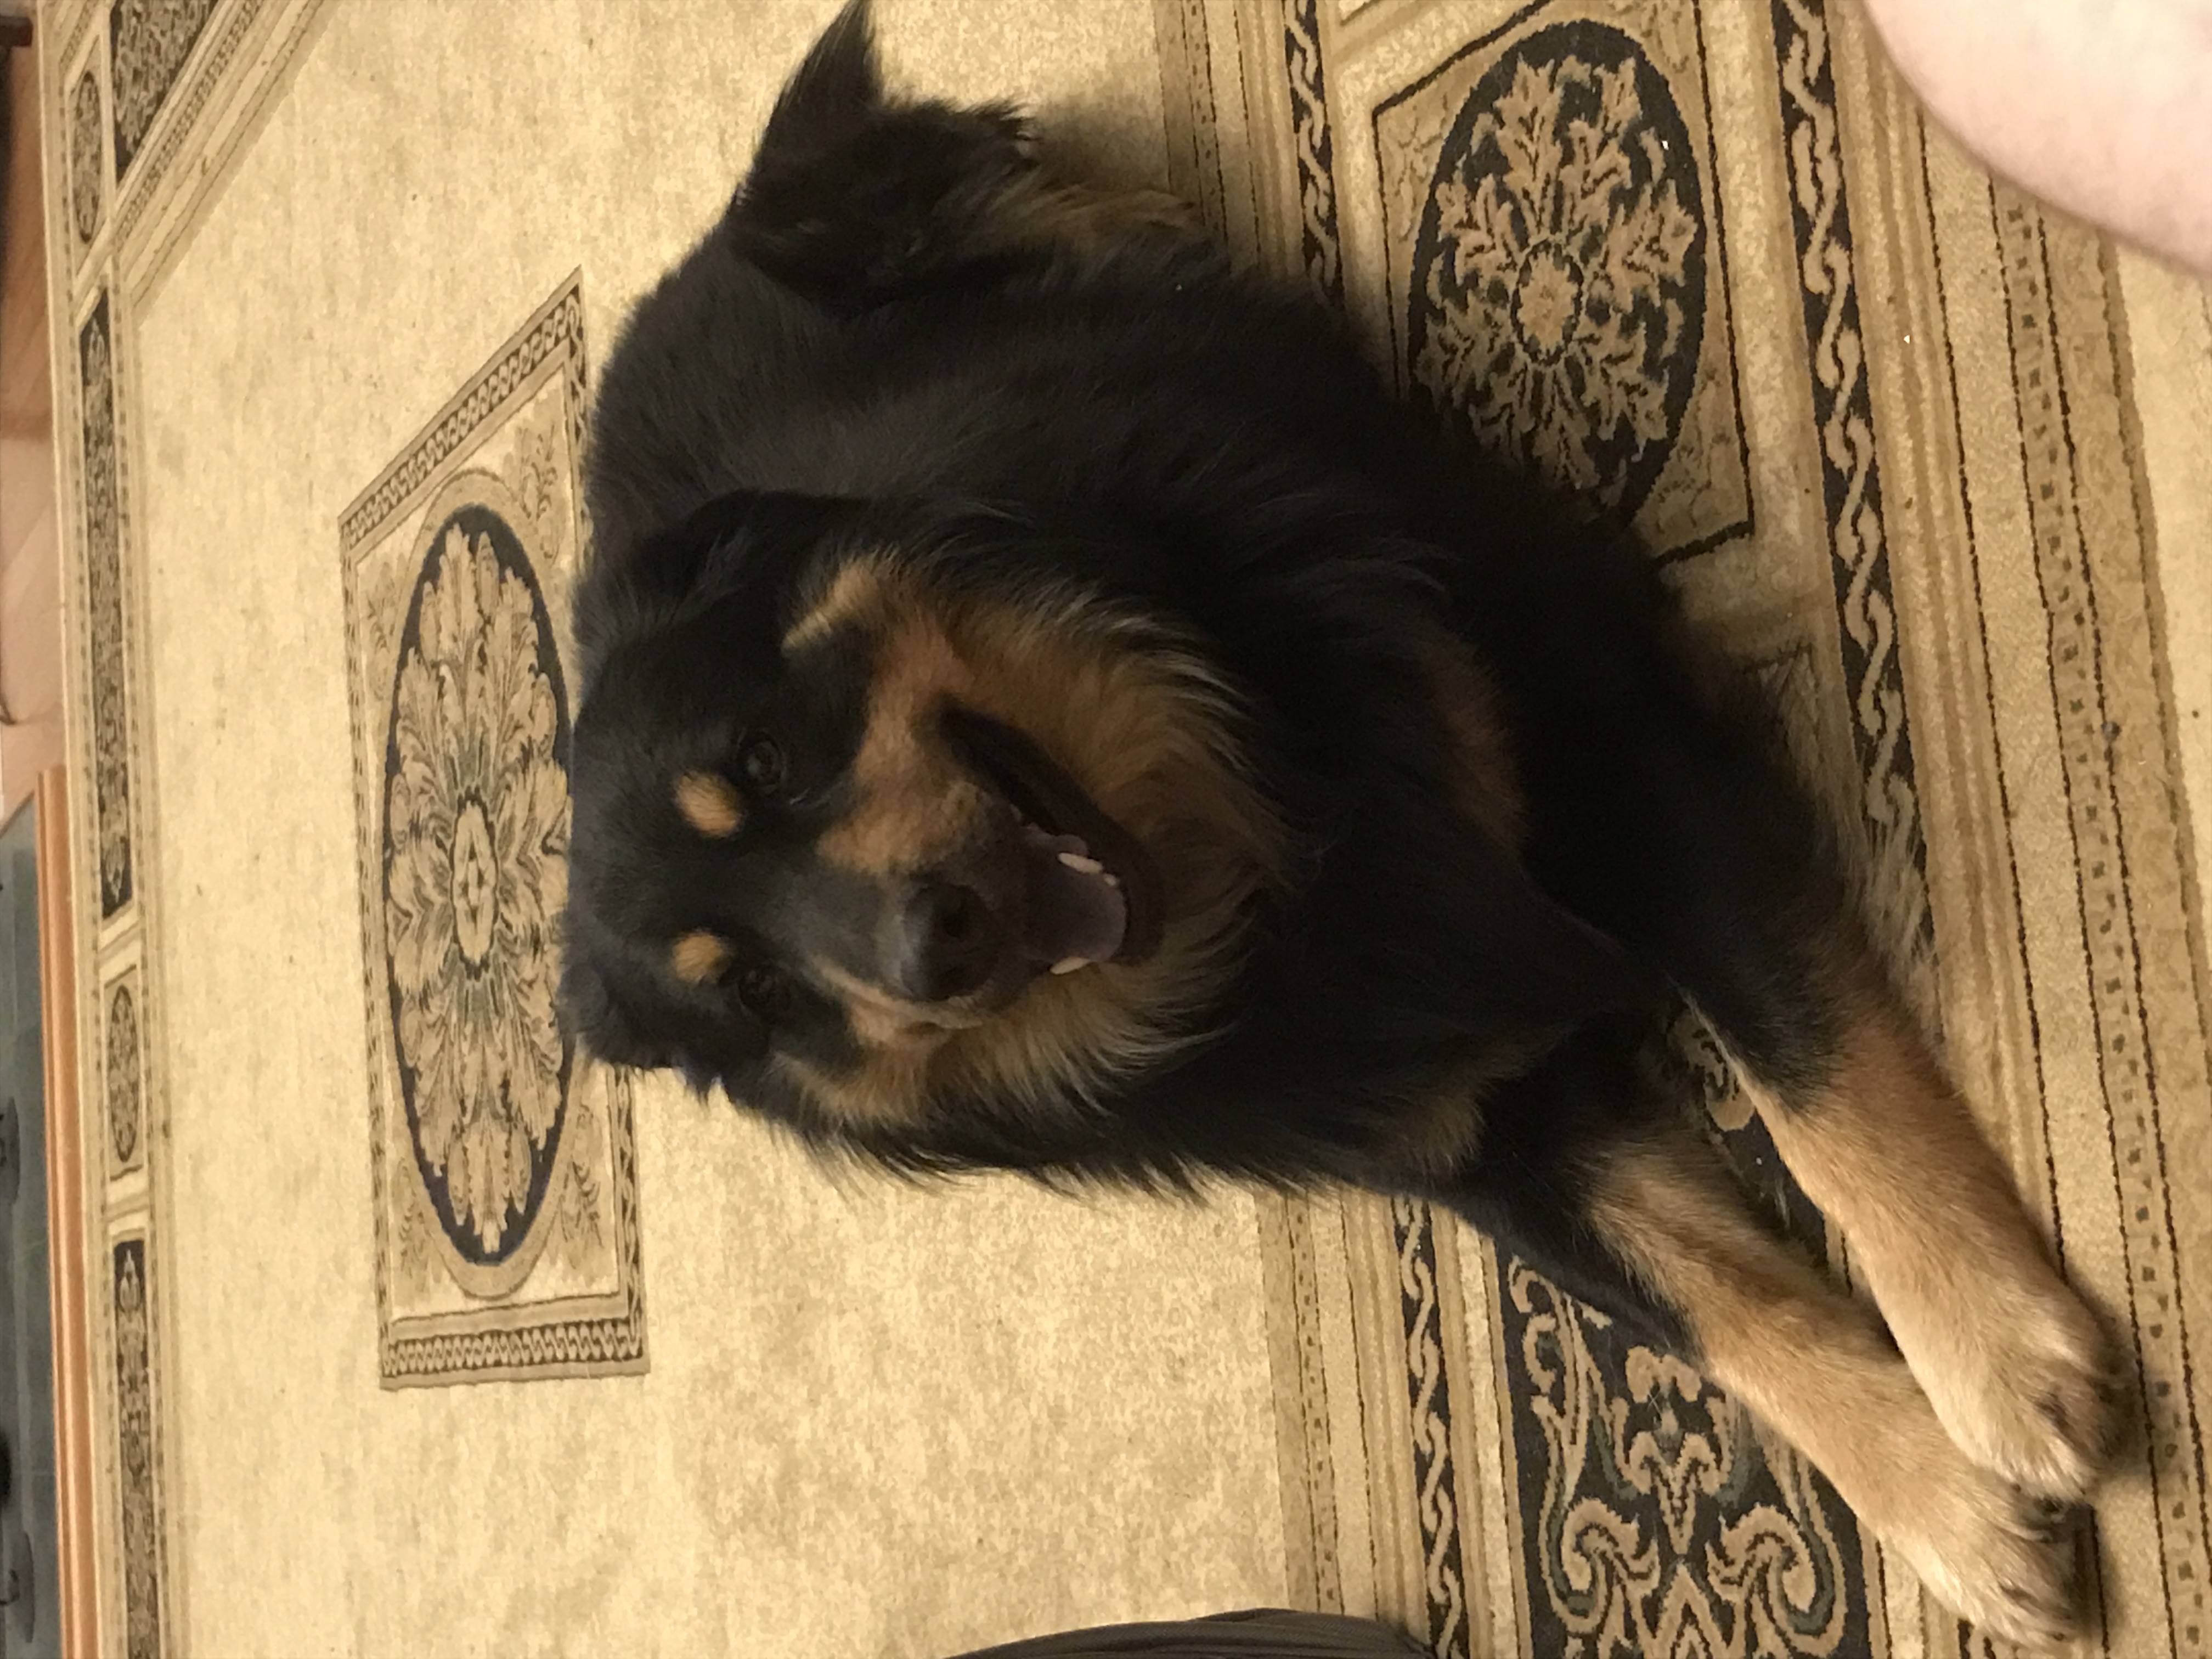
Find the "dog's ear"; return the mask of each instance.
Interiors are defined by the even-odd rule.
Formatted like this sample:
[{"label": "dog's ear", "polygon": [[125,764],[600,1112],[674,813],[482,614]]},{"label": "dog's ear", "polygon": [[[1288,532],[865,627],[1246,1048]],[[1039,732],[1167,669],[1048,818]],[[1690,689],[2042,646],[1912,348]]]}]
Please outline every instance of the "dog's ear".
[{"label": "dog's ear", "polygon": [[[577,643],[587,687],[611,651],[659,632],[706,605],[744,589],[778,595],[823,538],[861,513],[861,503],[842,498],[746,490],[718,496],[674,525],[656,532],[623,557],[594,561],[574,608]],[[760,607],[763,627],[772,626],[777,608],[771,603]]]},{"label": "dog's ear", "polygon": [[883,85],[874,39],[869,0],[850,0],[808,52],[808,56],[779,95],[758,148],[756,167],[764,171],[801,167],[855,139],[883,109]]},{"label": "dog's ear", "polygon": [[775,491],[739,490],[715,498],[673,526],[652,537],[639,561],[653,586],[674,594],[710,593],[753,580],[754,572],[776,571],[799,560],[859,512],[860,503],[846,498]]}]

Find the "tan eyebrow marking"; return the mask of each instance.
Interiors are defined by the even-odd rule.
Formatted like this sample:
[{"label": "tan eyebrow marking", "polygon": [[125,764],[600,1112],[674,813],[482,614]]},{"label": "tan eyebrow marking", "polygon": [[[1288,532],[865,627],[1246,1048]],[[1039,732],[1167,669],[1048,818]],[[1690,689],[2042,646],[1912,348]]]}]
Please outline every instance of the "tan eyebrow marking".
[{"label": "tan eyebrow marking", "polygon": [[686,933],[676,941],[671,953],[672,968],[678,978],[690,984],[701,987],[716,980],[729,964],[732,953],[729,944],[714,934],[702,930]]},{"label": "tan eyebrow marking", "polygon": [[726,780],[704,771],[684,772],[677,781],[674,793],[678,811],[688,823],[702,836],[723,840],[735,835],[744,826],[744,804],[734,786]]}]

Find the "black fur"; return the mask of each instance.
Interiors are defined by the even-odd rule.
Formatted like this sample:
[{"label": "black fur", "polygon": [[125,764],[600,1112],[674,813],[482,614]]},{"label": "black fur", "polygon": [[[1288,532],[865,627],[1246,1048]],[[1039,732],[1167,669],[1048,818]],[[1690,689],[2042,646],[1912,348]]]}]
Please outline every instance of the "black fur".
[{"label": "black fur", "polygon": [[[989,217],[1032,161],[1012,116],[885,101],[857,6],[832,27],[785,94],[726,218],[639,307],[601,380],[588,483],[596,558],[577,600],[585,684],[577,732],[568,1006],[586,1043],[620,1062],[678,1066],[817,1137],[832,1133],[762,1071],[766,1030],[717,988],[678,995],[633,945],[714,886],[678,838],[641,830],[679,765],[721,763],[763,699],[805,708],[823,790],[777,830],[802,848],[855,743],[864,661],[778,661],[774,642],[807,570],[873,537],[917,550],[945,578],[1016,594],[1069,580],[1194,640],[1249,711],[1241,738],[1298,849],[1292,881],[1256,901],[1240,976],[1191,1026],[1188,1049],[1062,1113],[982,1098],[941,1103],[926,1129],[836,1136],[907,1169],[1006,1166],[1051,1176],[1174,1182],[1198,1172],[1417,1189],[1455,1206],[1591,1297],[1663,1335],[1680,1328],[1589,1242],[1577,1211],[1578,1170],[1665,1111],[1642,1062],[1674,991],[1690,994],[1745,1060],[1789,1093],[1820,1082],[1837,1036],[1821,941],[1850,927],[1818,818],[1768,759],[1759,723],[1720,706],[1645,553],[1631,538],[1451,441],[1386,394],[1329,318],[1303,295],[1233,272],[1202,242],[1152,232],[1080,250],[1010,245]],[[1406,642],[1440,620],[1498,684],[1528,818],[1517,857],[1452,809],[1446,738]],[[1395,1163],[1395,1133],[1413,1105],[1470,1070],[1486,1074],[1480,1151],[1449,1172]],[[834,1060],[834,1020],[801,1006],[777,1017]],[[775,877],[710,901],[735,928]]]}]

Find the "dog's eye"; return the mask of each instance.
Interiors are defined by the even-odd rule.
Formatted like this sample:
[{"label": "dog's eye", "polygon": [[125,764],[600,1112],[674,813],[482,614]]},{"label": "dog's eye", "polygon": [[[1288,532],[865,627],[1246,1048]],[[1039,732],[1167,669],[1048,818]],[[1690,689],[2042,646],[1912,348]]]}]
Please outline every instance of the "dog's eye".
[{"label": "dog's eye", "polygon": [[735,987],[741,1003],[759,1018],[770,1021],[783,1011],[787,1002],[787,984],[783,975],[773,967],[757,964],[744,968],[736,977]]},{"label": "dog's eye", "polygon": [[781,787],[786,775],[786,760],[782,749],[773,738],[763,734],[755,734],[747,739],[739,757],[739,768],[747,783],[756,789],[766,793],[772,793]]}]

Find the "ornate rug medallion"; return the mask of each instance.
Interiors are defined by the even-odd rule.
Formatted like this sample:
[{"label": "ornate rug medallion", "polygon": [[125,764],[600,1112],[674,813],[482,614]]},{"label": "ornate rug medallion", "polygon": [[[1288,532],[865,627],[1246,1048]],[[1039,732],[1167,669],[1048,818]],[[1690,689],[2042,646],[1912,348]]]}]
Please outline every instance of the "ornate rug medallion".
[{"label": "ornate rug medallion", "polygon": [[1698,367],[1705,312],[1705,224],[1694,149],[1664,78],[1627,33],[1583,20],[1526,35],[1495,59],[1468,96],[1443,143],[1414,246],[1407,337],[1414,380],[1438,404],[1458,410],[1484,444],[1633,517],[1669,456]]},{"label": "ornate rug medallion", "polygon": [[352,680],[368,1042],[375,1100],[376,1215],[383,1373],[388,1384],[642,1369],[644,1352],[629,1088],[617,1074],[583,1061],[556,1018],[557,922],[565,896],[570,706],[563,652],[568,593],[583,545],[576,467],[583,386],[580,300],[572,282],[482,370],[342,519]]}]

